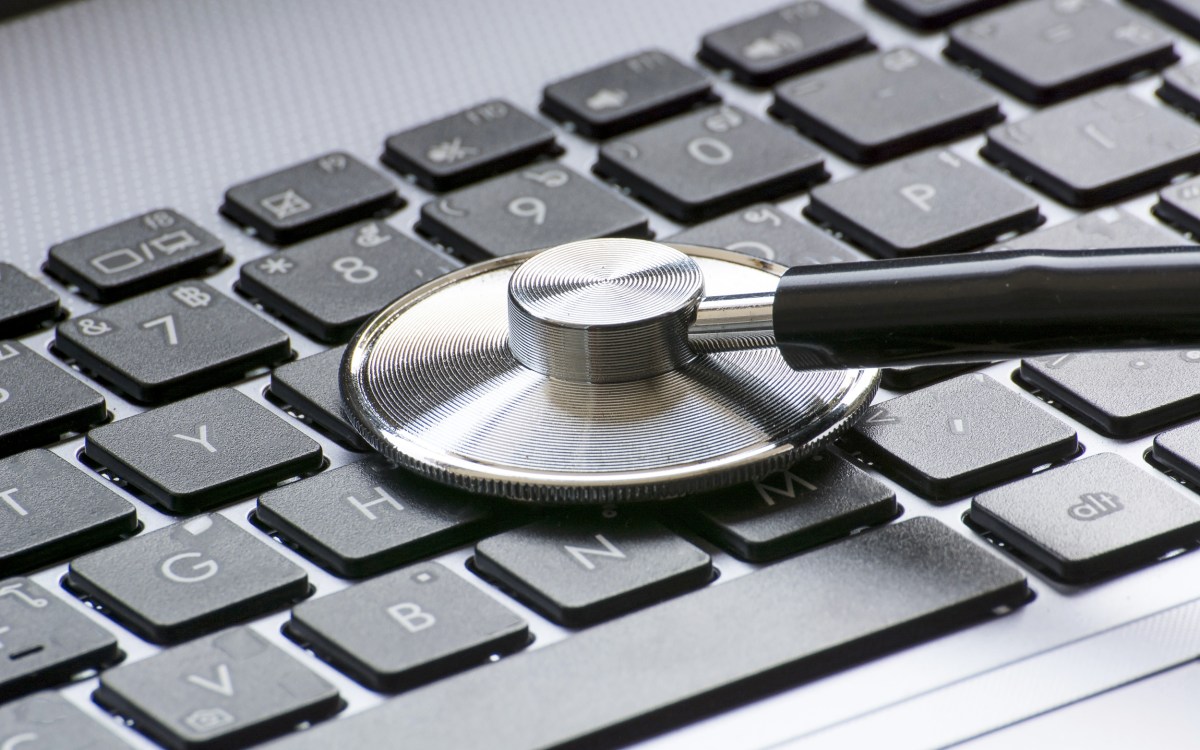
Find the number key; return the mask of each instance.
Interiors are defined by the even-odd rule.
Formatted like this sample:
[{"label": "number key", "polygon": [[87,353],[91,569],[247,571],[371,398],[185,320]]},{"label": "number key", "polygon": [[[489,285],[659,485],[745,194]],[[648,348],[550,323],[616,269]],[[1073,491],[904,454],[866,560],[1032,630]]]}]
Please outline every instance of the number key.
[{"label": "number key", "polygon": [[49,321],[59,314],[60,302],[57,296],[43,285],[23,273],[11,264],[0,262],[0,337],[5,337],[21,335],[45,321]]},{"label": "number key", "polygon": [[54,441],[65,433],[82,431],[106,419],[107,413],[104,397],[71,375],[17,341],[0,341],[0,456]]},{"label": "number key", "polygon": [[120,302],[58,325],[55,345],[62,353],[134,399],[143,402],[160,402],[237,379],[252,369],[284,362],[292,354],[288,336],[249,310],[201,282],[189,282]]}]

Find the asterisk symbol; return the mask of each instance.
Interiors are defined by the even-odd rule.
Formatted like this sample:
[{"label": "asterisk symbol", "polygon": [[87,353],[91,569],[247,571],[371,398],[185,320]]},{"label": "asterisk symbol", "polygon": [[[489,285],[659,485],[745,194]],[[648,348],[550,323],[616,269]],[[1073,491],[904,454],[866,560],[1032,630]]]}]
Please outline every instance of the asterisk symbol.
[{"label": "asterisk symbol", "polygon": [[273,257],[275,258],[269,258],[259,265],[258,268],[268,274],[273,275],[277,273],[282,274],[287,274],[295,264],[283,258]]}]

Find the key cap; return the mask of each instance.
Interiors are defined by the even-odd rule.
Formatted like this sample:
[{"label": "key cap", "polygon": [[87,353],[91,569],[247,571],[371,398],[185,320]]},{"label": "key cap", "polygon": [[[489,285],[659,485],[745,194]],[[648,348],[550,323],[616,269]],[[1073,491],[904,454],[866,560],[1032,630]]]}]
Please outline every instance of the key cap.
[{"label": "key cap", "polygon": [[705,35],[697,57],[703,62],[719,70],[728,70],[737,81],[753,85],[765,86],[783,78],[847,56],[874,48],[865,30],[824,3],[809,0],[782,7],[770,12],[725,27]]},{"label": "key cap", "polygon": [[311,424],[317,429],[328,434],[341,445],[357,451],[364,451],[370,448],[347,422],[342,413],[342,401],[338,378],[341,363],[346,347],[342,346],[274,368],[272,372],[269,396],[286,404],[292,414]]},{"label": "key cap", "polygon": [[974,132],[1003,119],[997,96],[965,74],[935,63],[909,47],[899,47],[886,52],[859,56],[777,84],[771,113],[798,128],[803,133],[852,161],[871,163],[886,160]]},{"label": "key cap", "polygon": [[29,742],[29,750],[40,748],[56,748],[60,750],[130,750],[130,746],[58,694],[44,691],[0,706],[0,746],[14,750]]},{"label": "key cap", "polygon": [[[285,632],[345,673],[374,690],[395,693],[486,662],[490,657],[520,651],[530,640],[527,624],[501,604],[435,562],[412,566],[295,607]],[[357,613],[353,619],[346,617],[347,612]]]},{"label": "key cap", "polygon": [[342,705],[336,688],[249,628],[239,627],[163,652],[104,673],[92,698],[103,707],[132,721],[134,728],[166,747],[181,750],[244,747],[284,733],[302,723],[319,721],[337,713]]},{"label": "key cap", "polygon": [[1200,37],[1200,4],[1195,0],[1127,0],[1130,4],[1141,8],[1158,16],[1168,23],[1194,37]]},{"label": "key cap", "polygon": [[1151,106],[1124,90],[1112,90],[1045,109],[1018,122],[989,129],[987,141],[980,153],[1056,198],[1072,206],[1089,207],[1115,201],[1168,182],[1174,176],[1200,168],[1200,128],[1185,117],[1166,108]]},{"label": "key cap", "polygon": [[1019,372],[1022,379],[1099,431],[1118,437],[1131,437],[1149,433],[1181,420],[1200,414],[1200,350],[1175,350],[1066,354],[1023,360]]},{"label": "key cap", "polygon": [[64,581],[71,590],[98,603],[108,614],[137,635],[157,644],[178,642],[286,607],[310,594],[306,572],[222,516],[213,514],[196,517],[125,541],[73,560]]},{"label": "key cap", "polygon": [[320,342],[339,343],[346,341],[365,320],[387,304],[423,283],[461,266],[460,262],[404,236],[383,221],[367,221],[300,243],[287,251],[248,262],[241,267],[238,290],[252,297],[270,311]]},{"label": "key cap", "polygon": [[323,459],[320,445],[238,391],[222,388],[114,422],[88,432],[84,450],[85,456],[174,513],[190,513],[227,503],[274,486],[282,480],[319,469]]},{"label": "key cap", "polygon": [[541,108],[548,116],[572,124],[576,131],[590,138],[606,138],[687,110],[699,103],[718,101],[707,78],[661,50],[652,49],[639,52],[553,83],[544,88]]},{"label": "key cap", "polygon": [[756,562],[770,561],[847,535],[860,527],[883,523],[893,519],[900,511],[893,491],[844,460],[830,454],[818,454],[784,471],[769,476],[760,481],[694,497],[687,502],[683,515],[700,532],[740,559]]},{"label": "key cap", "polygon": [[593,171],[629,190],[633,195],[671,218],[690,222],[714,216],[763,200],[769,200],[800,191],[828,178],[820,152],[780,126],[757,119],[745,111],[730,105],[699,110],[634,132],[602,146]]},{"label": "key cap", "polygon": [[620,517],[601,518],[596,512],[560,515],[485,539],[475,546],[474,564],[479,573],[512,590],[518,597],[554,621],[572,627],[583,627],[708,584],[713,569],[709,555],[656,523],[644,519]]},{"label": "key cap", "polygon": [[1015,479],[1044,464],[1069,458],[1077,451],[1076,433],[1070,427],[983,374],[968,374],[873,405],[851,433],[850,444],[876,462],[882,471],[919,494],[935,501],[950,501],[998,483]]},{"label": "key cap", "polygon": [[1181,230],[1194,235],[1200,232],[1200,178],[1193,178],[1186,181],[1166,187],[1159,194],[1159,201],[1150,209],[1157,217]]},{"label": "key cap", "polygon": [[1005,233],[1030,230],[1043,222],[1036,201],[998,176],[943,150],[924,152],[864,171],[841,181],[814,189],[804,212],[811,219],[840,233],[875,256],[887,257],[951,253],[973,249]]},{"label": "key cap", "polygon": [[231,187],[226,193],[220,212],[229,219],[250,229],[264,241],[274,244],[290,244],[355,221],[389,213],[402,207],[404,202],[390,181],[345,152],[331,152],[321,156]]},{"label": "key cap", "polygon": [[1153,460],[1176,473],[1192,484],[1200,484],[1200,422],[1187,424],[1164,432],[1155,437],[1151,451]]},{"label": "key cap", "polygon": [[1150,475],[1115,454],[1107,453],[1091,456],[978,495],[971,503],[970,520],[990,532],[1064,582],[1081,583],[1129,570],[1181,547],[1194,547],[1200,527],[1200,506],[1173,487],[1171,482]]},{"label": "key cap", "polygon": [[1174,65],[1163,71],[1162,76],[1163,83],[1156,92],[1159,98],[1195,117],[1200,111],[1200,63]]},{"label": "key cap", "polygon": [[931,384],[949,377],[976,368],[978,363],[952,363],[941,365],[909,366],[883,369],[881,373],[881,385],[885,388],[891,390],[905,391]]},{"label": "key cap", "polygon": [[68,558],[81,552],[137,533],[138,523],[133,506],[108,488],[49,451],[38,449],[24,452],[0,461],[0,568],[11,573],[28,571],[50,562]]},{"label": "key cap", "polygon": [[373,575],[479,538],[496,528],[497,519],[489,509],[495,505],[477,496],[447,488],[392,467],[378,459],[370,459],[341,467],[267,492],[259,498],[256,511],[257,519],[341,577],[359,578]]},{"label": "key cap", "polygon": [[437,191],[449,190],[520,166],[541,156],[555,156],[562,153],[551,130],[505,100],[491,100],[462,111],[390,136],[386,141],[381,161],[400,173],[411,176],[420,186]]},{"label": "key cap", "polygon": [[[527,651],[406,694],[403,698],[271,744],[270,750],[322,750],[326,748],[385,746],[401,734],[412,747],[484,747],[500,750],[567,745],[615,746],[777,690],[786,685],[810,681],[874,655],[895,650],[974,623],[1028,600],[1026,579],[1010,565],[931,518],[923,517],[864,533],[574,635],[542,648]],[[537,716],[537,721],[512,721],[513,716]]]},{"label": "key cap", "polygon": [[1157,225],[1145,222],[1119,207],[1110,207],[1097,210],[1062,223],[1017,237],[987,249],[990,250],[1033,249],[1073,250],[1096,249],[1112,249],[1130,247],[1178,246],[1185,241],[1177,235]]},{"label": "key cap", "polygon": [[1038,0],[996,10],[952,27],[945,55],[980,71],[984,77],[1021,98],[1036,104],[1050,103],[1123,80],[1139,72],[1162,68],[1178,60],[1167,32],[1145,17],[1098,0]]},{"label": "key cap", "polygon": [[74,676],[88,670],[108,667],[124,657],[112,635],[29,579],[17,577],[0,580],[0,704],[20,695],[67,682]]},{"label": "key cap", "polygon": [[761,203],[698,225],[666,238],[664,242],[688,244],[728,249],[773,261],[786,266],[843,262],[861,260],[865,257],[834,239],[831,235],[790,217],[777,207],[770,204]]},{"label": "key cap", "polygon": [[914,28],[930,30],[943,28],[953,22],[977,13],[1002,5],[1010,0],[867,0],[869,5]]},{"label": "key cap", "polygon": [[55,346],[67,357],[134,400],[146,403],[162,402],[239,379],[252,370],[281,363],[292,355],[288,336],[263,319],[202,282],[193,281],[141,295],[58,325]]},{"label": "key cap", "polygon": [[553,163],[539,164],[456,191],[422,206],[416,230],[452,248],[463,257],[476,260],[552,246],[575,240],[614,236],[644,238],[652,237],[646,215],[623,199],[566,167]]},{"label": "key cap", "polygon": [[33,446],[54,442],[67,433],[81,432],[107,418],[106,402],[101,395],[19,342],[13,341],[0,341],[0,456],[17,452]]},{"label": "key cap", "polygon": [[80,294],[94,301],[110,302],[150,290],[168,283],[204,274],[227,261],[223,242],[171,208],[162,208],[134,217],[55,245],[50,248],[45,269],[47,273],[78,288]]},{"label": "key cap", "polygon": [[0,338],[14,337],[23,334],[60,315],[60,302],[58,297],[46,287],[23,273],[16,267],[8,263],[0,262]]}]

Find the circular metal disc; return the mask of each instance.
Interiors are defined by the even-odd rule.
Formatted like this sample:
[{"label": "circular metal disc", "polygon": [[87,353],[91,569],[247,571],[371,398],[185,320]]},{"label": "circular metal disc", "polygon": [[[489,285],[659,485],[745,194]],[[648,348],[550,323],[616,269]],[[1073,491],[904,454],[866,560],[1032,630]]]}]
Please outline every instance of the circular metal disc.
[{"label": "circular metal disc", "polygon": [[[774,348],[705,354],[670,372],[634,382],[582,383],[551,378],[523,366],[510,351],[508,340],[508,282],[516,267],[534,254],[524,253],[470,266],[442,277],[397,300],[368,322],[349,344],[342,368],[341,385],[348,418],[368,443],[398,464],[439,481],[475,492],[543,503],[585,503],[664,499],[752,480],[782,469],[846,429],[870,403],[878,386],[878,370],[794,372]],[[773,291],[784,267],[729,251],[674,245],[695,258],[703,273],[706,295],[723,295]]]}]

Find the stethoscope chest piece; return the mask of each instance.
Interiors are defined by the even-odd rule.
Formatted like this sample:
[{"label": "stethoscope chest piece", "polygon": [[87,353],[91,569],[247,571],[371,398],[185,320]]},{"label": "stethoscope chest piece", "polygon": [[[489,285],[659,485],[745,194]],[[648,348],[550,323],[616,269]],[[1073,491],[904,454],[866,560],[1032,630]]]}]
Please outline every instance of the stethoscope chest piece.
[{"label": "stethoscope chest piece", "polygon": [[364,326],[348,346],[340,379],[347,417],[373,447],[398,464],[432,479],[474,492],[543,503],[586,503],[655,500],[711,490],[760,477],[784,468],[840,433],[868,406],[878,386],[877,369],[795,371],[774,348],[701,353],[688,345],[687,331],[701,296],[772,293],[785,268],[728,251],[619,239],[574,242],[548,251],[503,257],[448,274],[395,301]]}]

